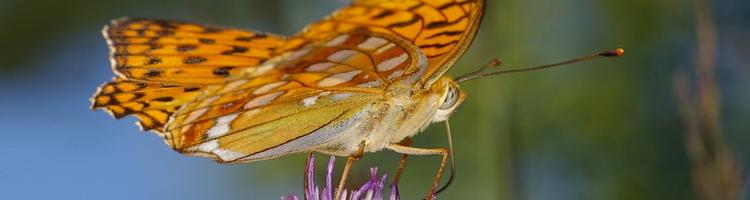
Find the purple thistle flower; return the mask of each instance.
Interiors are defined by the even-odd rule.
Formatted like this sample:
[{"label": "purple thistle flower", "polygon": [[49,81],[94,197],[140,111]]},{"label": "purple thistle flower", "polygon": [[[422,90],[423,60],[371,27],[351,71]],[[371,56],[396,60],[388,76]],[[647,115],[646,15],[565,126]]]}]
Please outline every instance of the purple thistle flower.
[{"label": "purple thistle flower", "polygon": [[[310,156],[306,170],[307,182],[307,186],[305,189],[304,194],[307,200],[333,200],[333,195],[335,192],[332,186],[332,177],[335,160],[335,156],[331,156],[328,163],[325,188],[321,191],[319,187],[315,185],[314,176],[314,155]],[[385,173],[378,181],[377,174],[377,167],[370,168],[372,178],[361,186],[355,191],[343,190],[341,198],[343,200],[384,200],[383,189],[387,176]],[[397,183],[391,184],[389,200],[400,200]],[[289,194],[291,195],[281,197],[281,200],[300,200],[295,194]]]}]

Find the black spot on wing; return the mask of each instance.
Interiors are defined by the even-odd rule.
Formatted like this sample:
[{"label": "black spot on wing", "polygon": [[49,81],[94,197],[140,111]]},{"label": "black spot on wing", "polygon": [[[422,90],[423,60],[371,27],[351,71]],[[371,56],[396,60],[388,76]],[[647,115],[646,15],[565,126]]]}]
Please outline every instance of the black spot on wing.
[{"label": "black spot on wing", "polygon": [[200,90],[200,88],[198,87],[187,87],[182,90],[185,92],[194,92]]},{"label": "black spot on wing", "polygon": [[138,20],[137,22],[145,21],[146,22],[150,22],[158,26],[162,29],[173,29],[171,30],[177,29],[177,24],[181,24],[179,22],[166,20],[149,20],[146,19],[142,20]]},{"label": "black spot on wing", "polygon": [[164,72],[161,70],[155,69],[151,69],[153,70],[150,70],[143,75],[150,78],[151,77],[155,77],[162,76],[160,75]]},{"label": "black spot on wing", "polygon": [[132,99],[139,99],[143,97],[144,96],[146,95],[142,92],[135,92],[133,93],[135,97]]},{"label": "black spot on wing", "polygon": [[136,30],[137,35],[141,37],[145,36],[145,34],[147,30],[145,29],[140,29]]},{"label": "black spot on wing", "polygon": [[214,39],[204,38],[200,38],[199,41],[200,43],[207,44],[211,44],[215,43],[215,40]]},{"label": "black spot on wing", "polygon": [[179,45],[176,47],[176,51],[183,53],[195,50],[197,47],[196,45],[188,44],[181,44],[183,45]]},{"label": "black spot on wing", "polygon": [[247,47],[241,46],[232,46],[232,48],[233,49],[222,52],[223,55],[231,55],[237,53],[244,53],[248,51],[249,49]]},{"label": "black spot on wing", "polygon": [[176,33],[172,30],[167,29],[165,30],[160,30],[155,33],[159,36],[171,36],[175,34]]},{"label": "black spot on wing", "polygon": [[148,85],[146,83],[138,82],[136,83],[135,84],[140,88],[138,89],[142,89],[146,87]]},{"label": "black spot on wing", "polygon": [[174,100],[174,98],[172,97],[158,97],[160,98],[156,98],[152,99],[153,101],[164,102],[169,102]]},{"label": "black spot on wing", "polygon": [[199,56],[188,56],[183,59],[183,63],[186,64],[190,64],[188,65],[195,64],[199,64],[204,62],[207,61],[207,58]]},{"label": "black spot on wing", "polygon": [[219,76],[226,77],[230,75],[229,70],[230,70],[236,67],[230,66],[223,66],[225,67],[221,67],[214,69],[212,73],[217,76]]},{"label": "black spot on wing", "polygon": [[121,114],[123,116],[129,115],[134,113],[136,112],[132,109],[128,107],[120,106],[123,108],[123,112],[119,114]]},{"label": "black spot on wing", "polygon": [[162,47],[161,45],[154,43],[149,43],[148,45],[150,49],[150,50],[154,50],[161,49]]},{"label": "black spot on wing", "polygon": [[148,57],[148,59],[146,65],[152,65],[161,63],[163,61],[158,57]]},{"label": "black spot on wing", "polygon": [[234,39],[237,41],[248,42],[255,39],[260,39],[265,38],[268,36],[265,34],[257,33],[252,36],[240,36]]}]

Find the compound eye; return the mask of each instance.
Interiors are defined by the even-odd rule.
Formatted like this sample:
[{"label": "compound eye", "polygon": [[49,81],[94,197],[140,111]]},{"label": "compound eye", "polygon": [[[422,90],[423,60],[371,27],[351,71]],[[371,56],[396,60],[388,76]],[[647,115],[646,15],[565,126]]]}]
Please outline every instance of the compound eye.
[{"label": "compound eye", "polygon": [[448,89],[446,96],[442,104],[439,109],[444,110],[446,110],[452,108],[456,103],[458,99],[458,89],[451,85]]}]

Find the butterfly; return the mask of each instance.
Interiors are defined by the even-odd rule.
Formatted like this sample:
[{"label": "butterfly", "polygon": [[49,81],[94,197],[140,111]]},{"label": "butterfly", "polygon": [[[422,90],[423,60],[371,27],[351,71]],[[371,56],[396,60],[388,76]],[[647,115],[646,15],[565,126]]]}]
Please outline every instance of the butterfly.
[{"label": "butterfly", "polygon": [[322,20],[311,24],[295,36],[287,37],[275,34],[168,20],[146,19],[116,19],[102,30],[108,42],[114,79],[98,88],[91,100],[93,109],[102,109],[116,118],[135,115],[142,130],[155,132],[169,147],[185,155],[208,157],[222,163],[243,163],[270,159],[294,153],[317,152],[354,158],[366,153],[388,149],[407,155],[442,155],[443,160],[428,198],[434,192],[448,156],[447,148],[428,149],[408,146],[402,142],[418,133],[432,123],[445,121],[465,98],[457,83],[446,74],[471,44],[480,25],[484,9],[484,0],[357,0]]}]

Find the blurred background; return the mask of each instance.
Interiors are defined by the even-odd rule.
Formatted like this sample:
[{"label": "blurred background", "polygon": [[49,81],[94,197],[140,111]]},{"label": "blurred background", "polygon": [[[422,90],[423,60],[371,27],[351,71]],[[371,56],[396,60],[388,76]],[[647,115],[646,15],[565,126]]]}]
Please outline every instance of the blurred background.
[{"label": "blurred background", "polygon": [[[707,173],[691,152],[691,119],[697,118],[716,123],[708,138],[709,142],[707,166],[730,166],[729,174],[718,171],[728,178],[718,190],[734,187],[739,199],[750,199],[747,188],[736,185],[744,181],[750,156],[750,1],[724,0],[697,6],[713,14],[707,44],[715,44],[715,63],[709,55],[707,69],[715,74],[714,93],[718,99],[713,109],[717,115],[707,120],[703,108],[691,111],[691,101],[703,102],[700,98],[680,99],[675,96],[675,74],[682,74],[687,94],[704,94],[692,89],[704,74],[695,72],[701,59],[696,3],[688,0],[641,0],[619,1],[577,0],[488,0],[487,13],[476,42],[449,74],[456,76],[472,70],[494,58],[502,58],[504,67],[544,64],[621,46],[628,52],[624,58],[598,60],[560,68],[488,78],[461,85],[471,95],[452,119],[458,173],[454,184],[439,199],[708,199],[704,187],[694,187],[693,181],[722,176]],[[290,35],[348,2],[340,0],[290,0],[272,1],[250,0],[212,1],[190,0],[118,0],[108,1],[86,0],[0,0],[0,176],[0,199],[277,199],[282,195],[302,192],[302,178],[305,156],[299,155],[243,165],[218,165],[206,159],[182,156],[172,151],[156,135],[140,132],[133,119],[114,120],[105,113],[90,111],[88,99],[99,85],[112,77],[105,43],[99,31],[111,19],[123,16],[165,18],[267,31]],[[436,157],[411,158],[400,186],[403,199],[416,199],[425,194],[440,160]],[[349,187],[361,184],[368,178],[370,165],[394,173],[399,156],[391,151],[367,155],[355,165]],[[415,138],[416,146],[433,147],[446,145],[443,125],[436,124]],[[318,155],[320,168],[324,167],[325,156]]]}]

